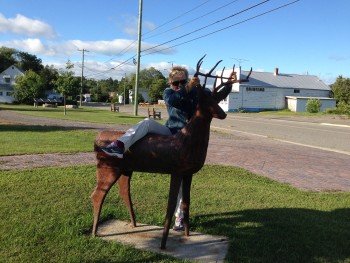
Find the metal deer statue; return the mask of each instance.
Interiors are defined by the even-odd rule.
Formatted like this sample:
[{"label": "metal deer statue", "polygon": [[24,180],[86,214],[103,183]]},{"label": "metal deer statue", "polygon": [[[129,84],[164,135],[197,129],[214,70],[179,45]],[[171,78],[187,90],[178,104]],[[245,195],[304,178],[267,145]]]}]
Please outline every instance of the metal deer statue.
[{"label": "metal deer statue", "polygon": [[[234,69],[229,78],[222,76],[218,77],[211,74],[220,61],[206,74],[199,72],[204,56],[197,62],[197,71],[194,76],[204,76],[204,84],[196,86],[198,93],[198,104],[195,112],[193,116],[184,128],[179,132],[173,135],[168,136],[153,134],[149,134],[134,144],[124,155],[124,159],[119,159],[105,155],[99,149],[118,139],[124,133],[113,131],[102,131],[97,135],[94,146],[97,160],[97,185],[91,196],[94,209],[94,220],[92,234],[96,234],[99,217],[104,200],[111,187],[118,181],[119,188],[119,192],[128,208],[132,225],[136,226],[135,216],[130,194],[130,182],[133,171],[167,174],[171,175],[170,187],[167,207],[165,224],[161,241],[160,249],[165,249],[170,226],[177,202],[177,196],[182,181],[183,192],[182,205],[184,216],[185,235],[189,236],[189,221],[190,191],[193,174],[197,172],[203,167],[206,157],[210,132],[210,125],[212,118],[224,119],[227,115],[218,104],[222,100],[230,93],[233,83],[238,82],[248,81],[249,76],[244,80],[236,80]],[[210,96],[205,91],[205,87],[207,78],[221,79],[221,84],[214,88]]]}]

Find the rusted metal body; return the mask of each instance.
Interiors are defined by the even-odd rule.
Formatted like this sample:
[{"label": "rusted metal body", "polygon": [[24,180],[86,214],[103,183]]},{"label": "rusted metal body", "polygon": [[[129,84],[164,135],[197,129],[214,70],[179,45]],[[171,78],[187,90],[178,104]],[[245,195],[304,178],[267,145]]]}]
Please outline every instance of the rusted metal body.
[{"label": "rusted metal body", "polygon": [[[206,157],[210,133],[210,125],[212,118],[224,119],[227,115],[218,104],[223,99],[229,94],[235,81],[234,76],[234,71],[231,75],[233,79],[228,79],[225,83],[222,77],[212,76],[211,73],[218,64],[207,74],[204,74],[199,72],[203,57],[198,62],[196,76],[201,75],[205,75],[205,81],[203,85],[197,85],[198,101],[196,112],[186,126],[179,132],[173,135],[167,136],[153,134],[149,134],[134,144],[124,155],[123,159],[107,156],[102,152],[99,149],[118,139],[123,133],[112,131],[103,131],[98,134],[95,143],[95,149],[97,161],[97,185],[91,196],[94,208],[94,220],[92,234],[96,234],[100,212],[106,195],[112,186],[118,181],[119,191],[128,208],[132,225],[136,227],[136,221],[130,194],[130,184],[131,176],[133,171],[167,174],[171,175],[168,203],[164,228],[160,248],[165,249],[171,222],[176,206],[179,189],[182,181],[183,192],[182,205],[184,216],[185,235],[189,236],[189,221],[190,191],[193,174],[197,172],[203,167]],[[208,77],[221,78],[221,84],[215,88],[209,97],[205,92],[205,82]]]}]

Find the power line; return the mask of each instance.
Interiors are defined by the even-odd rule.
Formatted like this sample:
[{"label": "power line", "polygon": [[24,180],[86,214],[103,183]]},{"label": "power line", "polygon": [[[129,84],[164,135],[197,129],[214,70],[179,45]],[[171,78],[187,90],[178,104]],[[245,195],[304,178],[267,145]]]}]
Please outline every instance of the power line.
[{"label": "power line", "polygon": [[[238,25],[275,11],[279,9],[283,8],[300,1],[301,0],[297,0],[292,2],[291,2],[259,14],[241,21],[220,29],[189,40],[175,45],[151,52],[149,52],[146,54],[141,54],[144,56],[156,53],[189,43],[194,41],[211,35],[225,30]],[[175,38],[171,40],[167,41],[163,43],[141,51],[141,53],[145,53],[144,52],[153,50],[163,45],[177,40],[209,27],[212,25],[216,24],[234,16],[236,16],[251,9],[270,1],[271,0],[266,0],[243,10],[241,11],[219,20],[215,22],[181,36]],[[115,67],[111,68],[112,71],[112,69],[116,69],[127,63],[129,61],[135,58],[135,55],[121,63]],[[96,73],[99,74],[105,74],[103,73]],[[107,70],[107,72],[109,71],[111,70]]]},{"label": "power line", "polygon": [[206,13],[200,16],[186,22],[177,26],[171,28],[167,30],[151,36],[147,38],[144,40],[152,38],[156,36],[158,36],[173,30],[181,27],[185,25],[189,24],[206,16],[214,13],[240,0],[235,0],[220,7]]},{"label": "power line", "polygon": [[[254,16],[236,23],[218,30],[214,31],[209,33],[192,39],[169,47],[149,53],[146,54],[143,56],[152,54],[169,49],[186,44],[194,41],[208,36],[225,30],[232,27],[246,22],[275,11],[300,1],[301,0],[296,0],[292,2],[291,2],[273,9],[267,11]],[[147,49],[147,51],[149,50],[151,49]]]},{"label": "power line", "polygon": [[[142,52],[143,52],[154,49],[165,44],[169,43],[187,36],[204,29],[218,23],[237,15],[241,13],[245,12],[262,4],[272,0],[265,0],[265,1],[250,7],[237,13],[220,20],[217,21],[206,26],[193,31],[181,36],[158,45],[149,48],[141,51]],[[229,3],[222,6],[213,10],[212,11],[205,14],[192,20],[193,21],[201,18],[213,12],[215,12],[229,5],[238,1],[239,0],[234,0]],[[130,44],[120,52],[116,55],[122,55],[126,53],[130,48],[129,47],[137,42],[135,41],[134,41]],[[193,8],[186,12],[181,15],[181,17],[185,14],[187,14],[210,1],[210,0],[202,4]],[[157,27],[158,28],[159,28],[179,18],[179,16],[178,16],[162,24],[161,26]],[[151,32],[152,31],[148,31],[148,32],[142,35],[143,36]],[[113,60],[113,58],[109,59],[111,60],[105,61],[107,62]],[[133,56],[133,57],[129,59],[135,59],[135,56]],[[124,51],[126,51],[122,54],[120,54]],[[152,54],[154,53],[156,52],[152,52]],[[153,31],[156,29],[152,30]],[[119,65],[120,66],[123,64]]]},{"label": "power line", "polygon": [[195,11],[200,7],[211,1],[212,0],[208,0],[203,3],[195,7],[194,7],[186,12],[182,13],[178,16],[174,17],[176,18],[171,19],[157,27],[152,30],[149,31],[143,34],[143,36],[144,36],[164,26],[178,19],[183,17],[185,15],[193,11]]},{"label": "power line", "polygon": [[[143,34],[142,33],[142,37],[164,26],[176,20],[193,11],[198,9],[200,7],[211,1],[212,0],[207,0],[207,1],[201,4],[196,6],[184,13],[169,20],[157,27]],[[118,56],[124,55],[127,51],[131,49],[131,46],[135,44],[138,41],[136,40],[135,40],[117,54],[112,58],[106,61],[105,63],[110,61],[117,57]],[[239,0],[234,0],[237,1]],[[153,37],[152,35],[151,37]]]},{"label": "power line", "polygon": [[243,10],[231,15],[224,18],[216,21],[198,29],[194,30],[190,32],[180,36],[168,41],[162,43],[153,47],[146,49],[141,52],[144,52],[150,50],[174,41],[185,37],[197,32],[198,32],[209,27],[224,21],[228,19],[243,13],[251,9],[255,8],[260,5],[264,4],[267,2],[272,1],[270,0],[266,0],[264,1],[259,3]]}]

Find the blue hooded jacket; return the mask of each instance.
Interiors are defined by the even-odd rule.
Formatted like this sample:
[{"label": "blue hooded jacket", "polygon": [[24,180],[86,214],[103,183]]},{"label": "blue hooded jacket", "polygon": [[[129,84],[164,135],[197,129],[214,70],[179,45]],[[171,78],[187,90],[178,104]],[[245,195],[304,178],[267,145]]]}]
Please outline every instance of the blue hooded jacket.
[{"label": "blue hooded jacket", "polygon": [[176,91],[170,87],[169,87],[164,90],[163,94],[163,98],[166,104],[169,117],[165,125],[170,129],[173,134],[177,132],[183,128],[195,112],[198,101],[197,93],[197,89],[193,88],[188,94],[185,87],[181,87],[180,90]]}]

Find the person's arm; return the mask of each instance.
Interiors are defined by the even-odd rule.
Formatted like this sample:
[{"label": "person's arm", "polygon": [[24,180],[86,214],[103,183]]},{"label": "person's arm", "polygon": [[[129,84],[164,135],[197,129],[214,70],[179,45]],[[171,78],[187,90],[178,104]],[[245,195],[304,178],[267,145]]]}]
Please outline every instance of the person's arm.
[{"label": "person's arm", "polygon": [[191,93],[192,89],[198,85],[200,85],[200,79],[197,77],[192,77],[188,84],[186,85],[186,89],[187,93]]},{"label": "person's arm", "polygon": [[166,104],[171,106],[174,107],[178,107],[183,99],[187,96],[187,92],[185,87],[182,87],[180,90],[176,91],[170,88],[166,88],[163,93],[163,98]]}]

